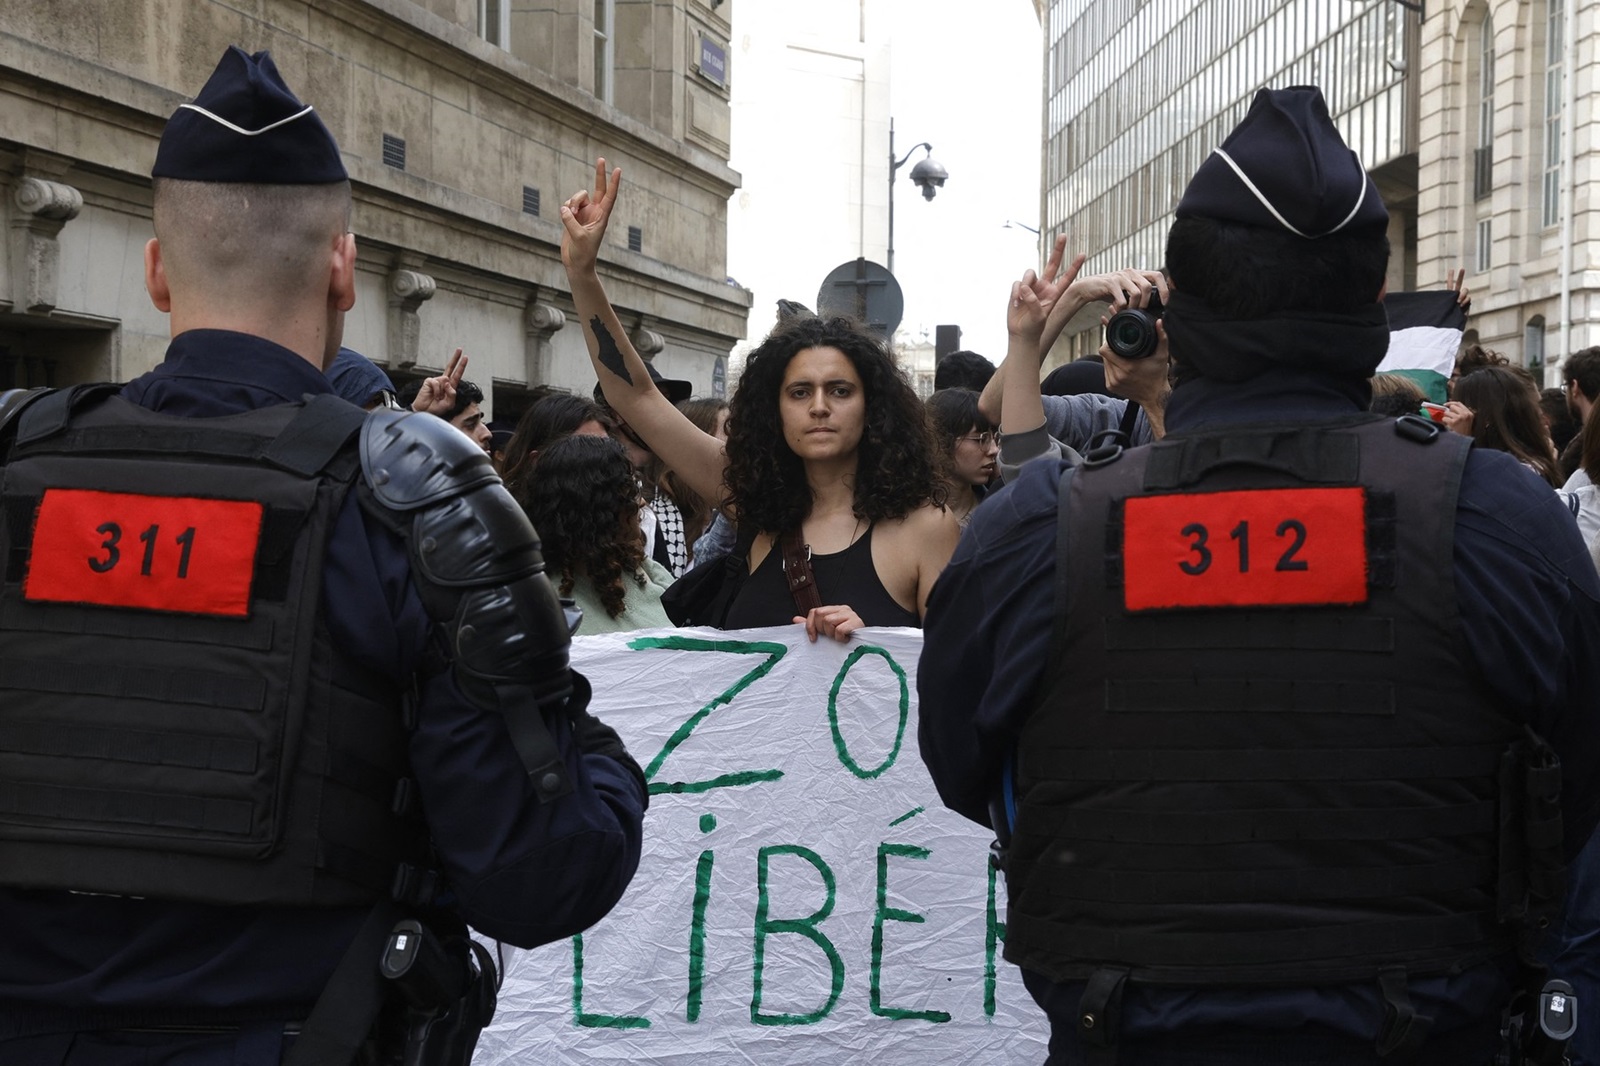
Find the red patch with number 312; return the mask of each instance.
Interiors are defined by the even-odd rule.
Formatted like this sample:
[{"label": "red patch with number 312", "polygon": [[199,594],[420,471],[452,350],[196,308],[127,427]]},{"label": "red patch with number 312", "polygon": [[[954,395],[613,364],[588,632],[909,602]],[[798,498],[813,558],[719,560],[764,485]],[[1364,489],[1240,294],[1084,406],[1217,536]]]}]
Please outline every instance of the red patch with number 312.
[{"label": "red patch with number 312", "polygon": [[71,489],[47,489],[38,512],[24,591],[26,600],[146,609],[166,612],[247,618],[263,510],[260,502],[143,495]]},{"label": "red patch with number 312", "polygon": [[1179,608],[1357,604],[1367,601],[1366,494],[1362,487],[1257,490],[1128,498],[1124,503],[1124,606],[1131,611]]}]

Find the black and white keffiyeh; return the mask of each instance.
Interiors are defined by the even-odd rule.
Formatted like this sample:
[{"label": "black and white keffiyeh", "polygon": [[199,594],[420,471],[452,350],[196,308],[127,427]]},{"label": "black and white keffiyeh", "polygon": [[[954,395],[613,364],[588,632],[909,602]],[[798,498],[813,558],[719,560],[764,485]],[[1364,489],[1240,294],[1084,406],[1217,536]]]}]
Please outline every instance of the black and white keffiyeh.
[{"label": "black and white keffiyeh", "polygon": [[689,554],[682,513],[670,497],[658,488],[649,506],[657,518],[657,549],[655,556],[676,578],[681,576],[688,568]]}]

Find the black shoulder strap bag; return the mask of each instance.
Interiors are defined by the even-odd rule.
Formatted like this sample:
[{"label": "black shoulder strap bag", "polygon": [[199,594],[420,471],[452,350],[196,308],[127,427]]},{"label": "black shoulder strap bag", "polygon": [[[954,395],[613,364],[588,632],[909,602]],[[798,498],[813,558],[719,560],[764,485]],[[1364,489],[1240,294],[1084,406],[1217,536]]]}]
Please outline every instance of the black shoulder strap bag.
[{"label": "black shoulder strap bag", "polygon": [[734,548],[724,556],[713,557],[698,564],[667,588],[661,598],[662,605],[671,621],[678,626],[707,626],[723,629],[728,610],[748,574],[748,556],[755,537],[754,531],[740,529]]}]

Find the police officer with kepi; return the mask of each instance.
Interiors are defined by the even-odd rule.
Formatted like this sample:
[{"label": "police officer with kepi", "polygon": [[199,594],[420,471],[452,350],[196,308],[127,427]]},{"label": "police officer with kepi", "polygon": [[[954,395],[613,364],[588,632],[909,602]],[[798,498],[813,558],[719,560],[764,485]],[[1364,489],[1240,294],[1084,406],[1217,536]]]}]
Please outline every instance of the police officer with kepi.
[{"label": "police officer with kepi", "polygon": [[267,54],[230,48],[198,97],[171,116],[154,162],[154,239],[146,246],[146,283],[155,307],[171,315],[172,342],[162,365],[125,386],[84,386],[0,397],[0,534],[6,566],[0,606],[0,1061],[9,1066],[399,1062],[463,1066],[494,1002],[494,966],[465,929],[528,948],[572,935],[605,915],[636,871],[647,793],[641,772],[614,732],[586,713],[587,683],[566,665],[570,628],[544,572],[535,534],[476,446],[439,418],[382,410],[370,415],[332,394],[325,374],[355,295],[350,187],[337,145],[314,110],[294,97]]},{"label": "police officer with kepi", "polygon": [[[1560,1019],[1575,1003],[1534,964],[1537,935],[1561,907],[1561,870],[1600,821],[1600,584],[1570,517],[1542,482],[1505,453],[1478,449],[1421,421],[1369,415],[1369,379],[1386,352],[1387,212],[1361,163],[1340,139],[1317,88],[1262,90],[1242,122],[1201,167],[1182,196],[1166,247],[1171,289],[1164,320],[1175,375],[1162,442],[1091,452],[1080,466],[1037,460],[977,513],[930,599],[919,675],[921,752],[947,805],[996,829],[1007,887],[1005,953],[1053,1023],[1049,1064],[1262,1064],[1486,1066],[1498,1052],[1506,1007]],[[1510,1057],[1548,1054],[1525,1026]]]}]

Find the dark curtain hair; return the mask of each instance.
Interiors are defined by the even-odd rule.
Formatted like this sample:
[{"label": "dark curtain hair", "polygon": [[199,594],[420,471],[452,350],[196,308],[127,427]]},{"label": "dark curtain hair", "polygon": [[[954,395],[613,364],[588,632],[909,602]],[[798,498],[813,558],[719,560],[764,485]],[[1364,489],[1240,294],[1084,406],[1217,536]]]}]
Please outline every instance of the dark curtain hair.
[{"label": "dark curtain hair", "polygon": [[934,392],[925,402],[930,424],[940,447],[940,470],[948,486],[960,483],[953,460],[959,438],[973,432],[991,432],[998,428],[981,413],[978,405],[979,393],[967,388],[950,388]]},{"label": "dark curtain hair", "polygon": [[1539,407],[1537,394],[1525,378],[1508,367],[1491,366],[1466,374],[1456,382],[1451,396],[1473,410],[1472,436],[1476,445],[1508,452],[1519,460],[1532,466],[1554,487],[1560,484],[1556,455]]},{"label": "dark curtain hair", "polygon": [[570,435],[587,421],[593,420],[610,429],[610,421],[597,405],[585,398],[571,394],[557,393],[546,396],[527,409],[519,420],[507,445],[505,481],[515,496],[531,476],[537,456],[533,454],[541,451],[554,441]]},{"label": "dark curtain hair", "polygon": [[1569,404],[1565,390],[1551,387],[1540,390],[1539,397],[1541,409],[1549,425],[1552,442],[1558,453],[1563,453],[1568,444],[1579,434],[1581,427]]},{"label": "dark curtain hair", "polygon": [[991,432],[997,427],[984,416],[979,408],[979,393],[967,388],[954,388],[934,392],[925,402],[935,431],[944,450],[948,452],[953,451],[957,438],[972,432]]}]

